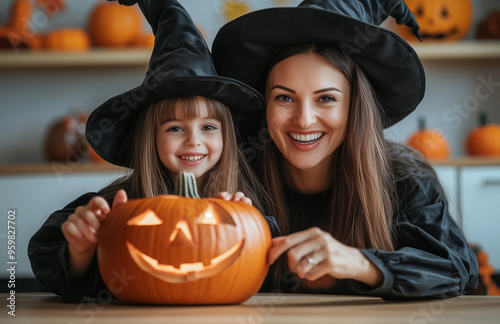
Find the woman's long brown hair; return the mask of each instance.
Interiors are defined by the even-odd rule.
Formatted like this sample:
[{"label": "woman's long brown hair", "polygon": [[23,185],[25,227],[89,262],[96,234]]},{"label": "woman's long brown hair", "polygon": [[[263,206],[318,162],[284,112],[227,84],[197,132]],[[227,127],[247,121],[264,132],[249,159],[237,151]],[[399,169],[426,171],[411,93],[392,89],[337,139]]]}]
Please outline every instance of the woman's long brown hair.
[{"label": "woman's long brown hair", "polygon": [[[326,58],[343,73],[351,86],[351,103],[345,140],[332,155],[332,167],[329,186],[332,190],[332,216],[321,227],[339,241],[349,246],[360,248],[373,248],[389,251],[395,249],[391,236],[395,189],[388,145],[383,136],[383,124],[375,95],[368,80],[362,71],[351,58],[343,55],[328,45],[314,44],[305,44],[288,47],[271,62],[269,70],[277,63],[288,57],[299,54],[314,53]],[[284,195],[283,184],[289,182],[284,171],[284,158],[272,141],[265,147],[260,165],[260,171],[264,186],[271,199],[272,203],[269,207],[270,214],[276,217],[283,235],[290,233],[287,204]],[[284,270],[285,264],[281,262],[274,267],[274,287],[279,286],[280,277]]]},{"label": "woman's long brown hair", "polygon": [[[164,99],[154,104],[142,114],[136,122],[136,127],[130,131],[134,132],[133,157],[133,167],[127,175],[101,190],[100,194],[106,199],[111,200],[119,189],[125,189],[130,198],[137,198],[152,197],[164,194],[172,194],[174,187],[174,180],[170,176],[168,171],[159,158],[156,149],[156,134],[163,121],[178,118],[198,118],[198,106],[200,101],[204,101],[208,109],[209,117],[219,120],[222,125],[223,148],[221,157],[218,163],[209,171],[204,183],[198,190],[202,197],[212,197],[223,190],[232,193],[241,191],[252,200],[252,204],[259,210],[263,212],[262,203],[266,199],[265,192],[258,179],[246,162],[241,152],[237,146],[234,126],[229,108],[219,101],[203,97],[183,97]],[[182,116],[175,116],[177,106],[182,112]]]}]

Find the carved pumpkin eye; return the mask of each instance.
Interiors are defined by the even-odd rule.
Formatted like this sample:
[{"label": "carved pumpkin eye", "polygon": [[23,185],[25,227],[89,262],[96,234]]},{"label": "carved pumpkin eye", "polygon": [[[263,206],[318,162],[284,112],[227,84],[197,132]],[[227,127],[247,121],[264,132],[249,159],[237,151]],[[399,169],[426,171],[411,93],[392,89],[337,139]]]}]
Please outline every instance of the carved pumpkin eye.
[{"label": "carved pumpkin eye", "polygon": [[419,17],[421,17],[425,14],[424,13],[423,7],[418,7],[416,11],[415,10],[415,14]]},{"label": "carved pumpkin eye", "polygon": [[216,204],[210,203],[206,209],[199,215],[196,221],[199,224],[212,224],[210,225],[227,224],[236,226],[231,216],[227,214],[227,212]]},{"label": "carved pumpkin eye", "polygon": [[156,214],[152,209],[147,209],[147,210],[140,214],[128,220],[127,225],[130,226],[154,226],[162,224],[163,222]]},{"label": "carved pumpkin eye", "polygon": [[449,17],[449,13],[447,8],[445,6],[442,10],[441,15],[443,18],[447,18]]}]

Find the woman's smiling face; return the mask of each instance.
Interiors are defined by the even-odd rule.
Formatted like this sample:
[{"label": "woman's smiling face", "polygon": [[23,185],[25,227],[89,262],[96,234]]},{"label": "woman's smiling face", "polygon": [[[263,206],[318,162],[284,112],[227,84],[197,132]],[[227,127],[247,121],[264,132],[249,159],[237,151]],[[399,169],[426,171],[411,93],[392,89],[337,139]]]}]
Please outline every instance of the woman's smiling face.
[{"label": "woman's smiling face", "polygon": [[266,113],[267,123],[271,137],[276,145],[288,162],[296,168],[303,170],[315,168],[328,168],[331,154],[342,144],[345,138],[350,102],[350,85],[340,70],[324,57],[313,53],[295,55],[281,61],[274,66],[269,75],[266,86],[266,94],[267,108]]}]

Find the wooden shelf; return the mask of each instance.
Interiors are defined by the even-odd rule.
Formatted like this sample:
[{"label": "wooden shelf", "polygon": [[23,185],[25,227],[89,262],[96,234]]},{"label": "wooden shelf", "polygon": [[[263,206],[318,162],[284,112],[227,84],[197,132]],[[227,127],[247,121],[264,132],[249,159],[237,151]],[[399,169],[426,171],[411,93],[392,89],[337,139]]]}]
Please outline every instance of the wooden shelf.
[{"label": "wooden shelf", "polygon": [[460,59],[500,59],[500,41],[480,40],[464,40],[466,41],[452,42],[443,42],[419,43],[411,43],[411,44],[421,59],[422,60],[437,60]]},{"label": "wooden shelf", "polygon": [[36,52],[25,50],[16,52],[9,50],[0,51],[0,68],[7,69],[32,68],[56,68],[71,67],[75,68],[80,67],[101,67],[130,66],[147,67],[151,54],[151,49],[93,49],[87,52],[77,53],[47,52]]},{"label": "wooden shelf", "polygon": [[[52,162],[54,163],[31,165],[10,165],[0,166],[0,175],[18,175],[41,174],[62,173],[66,174],[71,172],[78,173],[112,172],[124,172],[128,169],[107,163],[92,163],[86,162],[70,164],[64,164],[56,162]],[[430,162],[435,166],[453,166],[457,167],[474,166],[500,166],[500,157],[496,158],[485,158],[463,157],[461,158],[454,158],[443,160],[431,160]]]},{"label": "wooden shelf", "polygon": [[107,172],[117,172],[121,171],[123,172],[128,169],[107,163],[90,163],[76,162],[72,164],[65,164],[58,162],[52,162],[54,163],[31,165],[12,165],[0,166],[0,175],[18,175],[41,174],[53,174],[84,173]]},{"label": "wooden shelf", "polygon": [[[0,68],[5,69],[34,68],[54,68],[103,67],[128,66],[147,67],[151,54],[151,49],[103,49],[96,48],[86,52],[80,53],[45,52],[41,51],[35,52],[27,50],[20,51],[4,50],[0,51]],[[466,41],[452,42],[411,43],[422,60],[474,59],[496,59],[500,58],[500,41],[472,40],[464,40]]]},{"label": "wooden shelf", "polygon": [[490,158],[482,157],[463,157],[459,158],[455,158],[440,160],[430,160],[431,164],[435,166],[453,166],[457,167],[474,166],[500,166],[500,157],[494,157]]}]

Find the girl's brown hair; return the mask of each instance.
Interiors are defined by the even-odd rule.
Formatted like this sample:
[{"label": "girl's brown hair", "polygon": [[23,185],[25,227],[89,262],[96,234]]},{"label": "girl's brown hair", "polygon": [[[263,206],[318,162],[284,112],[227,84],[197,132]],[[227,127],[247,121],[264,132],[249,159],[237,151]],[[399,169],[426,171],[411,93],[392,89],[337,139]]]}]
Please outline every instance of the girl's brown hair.
[{"label": "girl's brown hair", "polygon": [[[146,111],[140,115],[132,132],[134,132],[133,153],[133,167],[128,175],[114,182],[100,192],[107,200],[112,199],[119,189],[125,189],[130,198],[141,198],[173,193],[174,181],[170,176],[168,171],[159,158],[156,148],[156,134],[162,123],[166,120],[181,118],[189,119],[199,117],[198,107],[201,101],[205,103],[208,110],[209,117],[220,121],[222,126],[223,148],[221,157],[218,163],[210,170],[199,192],[202,197],[212,197],[223,190],[232,193],[241,191],[252,200],[253,205],[262,212],[262,205],[265,195],[262,186],[246,162],[236,143],[235,130],[229,108],[217,100],[196,96],[198,97],[184,97],[164,99],[154,104]],[[176,111],[182,111],[182,116],[176,116]]]},{"label": "girl's brown hair", "polygon": [[[334,238],[347,245],[359,248],[374,248],[389,251],[395,249],[391,236],[395,189],[388,145],[383,136],[382,115],[378,107],[376,97],[366,76],[353,60],[327,45],[317,44],[304,44],[289,47],[282,52],[271,62],[269,70],[276,64],[288,57],[299,54],[315,53],[326,58],[343,73],[351,86],[350,106],[345,140],[332,155],[332,167],[329,187],[333,189],[332,204],[332,215],[319,226],[330,233]],[[274,143],[270,142],[263,151],[260,171],[264,186],[273,203],[269,206],[270,214],[276,217],[283,235],[290,233],[287,205],[285,201],[283,183],[288,183],[284,168],[284,158]],[[274,280],[278,280],[284,269],[284,262],[279,262],[274,269]]]}]

